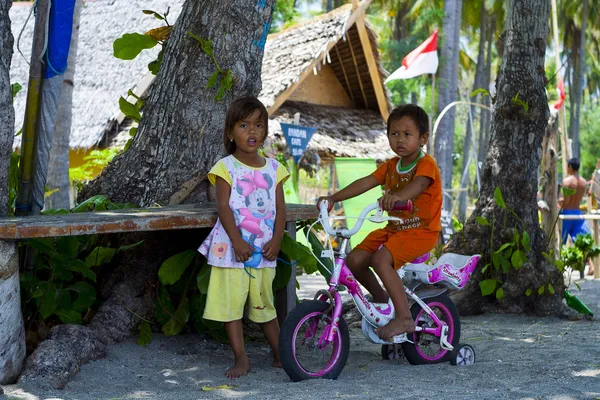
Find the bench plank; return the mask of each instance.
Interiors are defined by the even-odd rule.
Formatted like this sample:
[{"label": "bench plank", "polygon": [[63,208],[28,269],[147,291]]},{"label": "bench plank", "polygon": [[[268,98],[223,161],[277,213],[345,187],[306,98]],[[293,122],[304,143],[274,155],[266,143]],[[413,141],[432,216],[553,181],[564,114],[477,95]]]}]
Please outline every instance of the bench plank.
[{"label": "bench plank", "polygon": [[[207,203],[191,204],[151,208],[129,209],[50,215],[18,217],[0,218],[0,240],[10,240],[34,238],[97,234],[184,229],[188,229],[212,227],[216,223],[217,217],[216,203]],[[317,208],[313,205],[286,204],[286,218],[288,222],[317,218]]]}]

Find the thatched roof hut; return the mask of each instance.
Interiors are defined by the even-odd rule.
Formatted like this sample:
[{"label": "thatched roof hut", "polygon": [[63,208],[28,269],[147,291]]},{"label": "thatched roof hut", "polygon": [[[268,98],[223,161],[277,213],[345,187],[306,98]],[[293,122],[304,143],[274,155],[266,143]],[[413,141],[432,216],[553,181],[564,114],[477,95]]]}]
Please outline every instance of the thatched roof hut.
[{"label": "thatched roof hut", "polygon": [[[376,36],[364,21],[365,4],[357,7],[348,4],[333,11],[269,36],[266,44],[262,70],[263,88],[259,97],[268,108],[271,117],[270,128],[275,144],[284,145],[279,122],[293,122],[295,113],[300,113],[300,124],[318,128],[309,145],[309,151],[317,152],[323,158],[338,156],[385,158],[392,155],[386,144],[384,119],[389,112],[389,102],[383,83],[386,72],[379,66]],[[128,138],[128,134],[124,132],[128,122],[119,111],[118,100],[120,96],[127,97],[127,90],[138,86],[137,94],[142,95],[149,89],[154,76],[148,75],[147,64],[156,57],[157,48],[142,52],[135,60],[125,61],[114,58],[112,46],[114,40],[126,32],[144,32],[160,25],[162,22],[141,13],[141,9],[153,9],[163,13],[170,6],[169,20],[172,24],[180,12],[183,0],[164,1],[156,0],[95,0],[86,2],[82,11],[74,89],[71,149],[78,150],[123,145]],[[24,116],[28,68],[33,30],[33,20],[23,32],[19,45],[25,59],[17,51],[17,39],[11,69],[11,81],[21,83],[25,89],[15,98],[16,130],[20,129]],[[32,3],[16,2],[9,12],[16,39],[28,16]],[[18,137],[15,146],[21,144]]]}]

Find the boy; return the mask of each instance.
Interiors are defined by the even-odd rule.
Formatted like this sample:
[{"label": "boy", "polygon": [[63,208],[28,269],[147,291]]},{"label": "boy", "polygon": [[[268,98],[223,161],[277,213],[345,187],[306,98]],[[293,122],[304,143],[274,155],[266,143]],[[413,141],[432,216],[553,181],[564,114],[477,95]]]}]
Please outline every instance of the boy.
[{"label": "boy", "polygon": [[[402,218],[405,222],[390,221],[386,227],[372,232],[348,255],[347,264],[357,279],[373,296],[373,302],[386,303],[391,298],[395,311],[395,318],[385,326],[377,330],[378,337],[389,342],[396,335],[415,332],[415,325],[410,313],[402,281],[396,271],[405,264],[431,250],[436,245],[441,227],[440,221],[442,200],[441,178],[438,167],[432,157],[422,152],[421,148],[428,142],[429,136],[428,115],[420,106],[407,104],[398,107],[392,111],[387,122],[387,134],[391,149],[398,155],[380,166],[373,174],[357,180],[342,190],[330,196],[318,199],[328,201],[330,207],[336,202],[357,196],[377,186],[384,185],[386,193],[379,200],[381,207],[389,212],[390,216]],[[414,202],[413,211],[390,211],[396,201],[405,201],[410,199]],[[368,266],[372,266],[387,290],[384,290]]]}]

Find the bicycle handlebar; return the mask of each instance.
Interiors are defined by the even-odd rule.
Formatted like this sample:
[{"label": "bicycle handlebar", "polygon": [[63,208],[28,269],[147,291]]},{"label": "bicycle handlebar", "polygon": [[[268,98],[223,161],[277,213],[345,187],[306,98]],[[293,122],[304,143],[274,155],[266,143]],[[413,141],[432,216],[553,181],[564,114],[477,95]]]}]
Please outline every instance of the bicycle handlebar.
[{"label": "bicycle handlebar", "polygon": [[[341,234],[342,236],[349,237],[357,233],[360,229],[368,213],[374,209],[378,210],[375,216],[377,218],[375,222],[382,222],[390,220],[402,221],[402,218],[392,217],[386,217],[382,215],[383,210],[379,206],[379,201],[366,206],[359,215],[358,220],[352,229],[343,229],[338,231],[332,227],[329,221],[329,215],[328,211],[329,203],[325,200],[319,204],[320,212],[320,219],[326,232],[331,235]],[[413,207],[412,200],[395,202],[392,210],[398,211],[403,210],[411,211]]]}]

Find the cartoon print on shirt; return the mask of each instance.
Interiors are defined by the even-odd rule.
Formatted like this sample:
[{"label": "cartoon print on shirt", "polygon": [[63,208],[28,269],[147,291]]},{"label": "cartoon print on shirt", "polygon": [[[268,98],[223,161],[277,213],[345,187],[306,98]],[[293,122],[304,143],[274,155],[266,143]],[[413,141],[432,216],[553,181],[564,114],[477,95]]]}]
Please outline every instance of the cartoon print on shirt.
[{"label": "cartoon print on shirt", "polygon": [[262,258],[261,248],[255,245],[256,238],[264,238],[265,232],[261,226],[261,222],[272,232],[274,228],[274,218],[273,205],[274,199],[271,198],[269,189],[273,186],[273,182],[270,176],[259,171],[254,171],[246,174],[237,180],[236,185],[237,192],[244,197],[246,207],[235,210],[244,218],[238,226],[245,241],[255,250],[251,258],[243,264],[248,267],[255,267],[261,264]]}]

